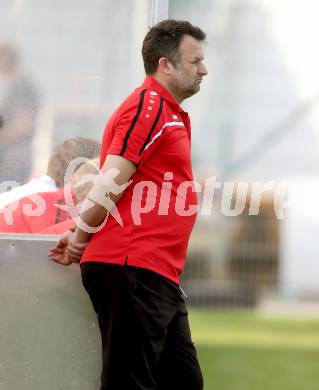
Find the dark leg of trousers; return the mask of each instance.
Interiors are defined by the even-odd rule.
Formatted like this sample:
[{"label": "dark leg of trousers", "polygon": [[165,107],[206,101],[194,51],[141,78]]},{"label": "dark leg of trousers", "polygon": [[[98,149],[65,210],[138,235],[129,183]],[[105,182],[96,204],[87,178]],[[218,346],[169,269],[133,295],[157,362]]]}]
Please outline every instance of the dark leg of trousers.
[{"label": "dark leg of trousers", "polygon": [[203,378],[197,357],[196,350],[192,341],[188,319],[188,314],[184,303],[183,303],[169,325],[167,331],[167,335],[157,372],[157,390],[180,390],[184,389],[189,390],[193,389],[202,390],[204,386]]},{"label": "dark leg of trousers", "polygon": [[186,307],[178,286],[166,279],[150,271],[139,268],[91,262],[82,264],[81,268],[83,284],[89,295],[98,318],[102,341],[102,358],[103,364],[100,390],[202,390],[204,385],[194,346],[191,340]]}]

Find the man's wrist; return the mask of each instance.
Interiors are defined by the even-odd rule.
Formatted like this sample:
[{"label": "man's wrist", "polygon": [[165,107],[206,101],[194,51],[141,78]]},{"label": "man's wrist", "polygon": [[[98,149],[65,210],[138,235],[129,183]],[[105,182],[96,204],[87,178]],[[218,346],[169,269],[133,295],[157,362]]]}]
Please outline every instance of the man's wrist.
[{"label": "man's wrist", "polygon": [[77,227],[76,228],[74,234],[75,234],[74,239],[75,237],[75,242],[79,243],[83,243],[88,242],[90,237],[90,233],[88,233],[82,230]]}]

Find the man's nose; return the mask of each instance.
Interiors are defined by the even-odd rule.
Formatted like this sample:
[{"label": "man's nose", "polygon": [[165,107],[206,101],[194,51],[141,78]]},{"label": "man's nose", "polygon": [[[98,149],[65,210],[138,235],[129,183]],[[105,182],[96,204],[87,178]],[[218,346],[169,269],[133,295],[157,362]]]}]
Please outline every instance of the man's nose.
[{"label": "man's nose", "polygon": [[201,64],[201,67],[199,69],[199,73],[204,76],[206,76],[208,73],[208,71],[204,64]]}]

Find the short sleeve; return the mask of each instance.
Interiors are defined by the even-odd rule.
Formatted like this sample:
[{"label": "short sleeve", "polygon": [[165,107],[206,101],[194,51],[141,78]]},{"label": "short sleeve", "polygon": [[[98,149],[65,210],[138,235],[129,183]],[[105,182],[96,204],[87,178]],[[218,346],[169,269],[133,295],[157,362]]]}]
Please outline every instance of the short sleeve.
[{"label": "short sleeve", "polygon": [[124,157],[138,165],[147,159],[156,149],[156,147],[150,147],[156,135],[160,130],[161,117],[163,109],[163,98],[153,91],[144,88],[134,100],[125,107],[117,119],[114,124],[115,129],[113,138],[107,154],[111,154],[120,155]]}]

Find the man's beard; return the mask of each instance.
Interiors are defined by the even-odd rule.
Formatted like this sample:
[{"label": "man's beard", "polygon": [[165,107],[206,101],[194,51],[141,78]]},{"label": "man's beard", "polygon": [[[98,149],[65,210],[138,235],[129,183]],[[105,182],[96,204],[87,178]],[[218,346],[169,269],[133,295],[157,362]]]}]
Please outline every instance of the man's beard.
[{"label": "man's beard", "polygon": [[182,87],[178,82],[179,81],[175,80],[171,82],[170,89],[172,91],[175,98],[177,97],[182,99],[183,100],[188,98],[199,92],[200,88],[200,84],[195,81],[194,82],[193,84],[186,87]]},{"label": "man's beard", "polygon": [[199,84],[194,82],[192,86],[191,86],[186,90],[185,91],[185,95],[187,95],[187,97],[190,97],[194,95],[199,92],[200,88],[200,85]]}]

